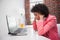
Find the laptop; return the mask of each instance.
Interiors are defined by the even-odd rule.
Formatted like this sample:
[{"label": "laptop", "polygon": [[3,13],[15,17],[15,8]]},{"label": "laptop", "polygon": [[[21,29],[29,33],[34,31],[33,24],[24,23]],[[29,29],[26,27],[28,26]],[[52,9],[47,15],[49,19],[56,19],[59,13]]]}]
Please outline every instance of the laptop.
[{"label": "laptop", "polygon": [[[18,36],[22,36],[27,35],[27,28],[18,28],[18,26],[16,26],[16,21],[14,17],[10,17],[6,16],[7,25],[8,29],[8,34]],[[13,19],[13,20],[12,21],[12,19]]]}]

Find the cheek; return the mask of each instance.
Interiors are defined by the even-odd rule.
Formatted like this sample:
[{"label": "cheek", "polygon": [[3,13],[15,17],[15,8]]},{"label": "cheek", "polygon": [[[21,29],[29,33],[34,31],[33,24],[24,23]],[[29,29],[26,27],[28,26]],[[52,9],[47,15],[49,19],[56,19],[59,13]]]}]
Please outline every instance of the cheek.
[{"label": "cheek", "polygon": [[38,16],[36,16],[36,19],[40,19],[40,17]]}]

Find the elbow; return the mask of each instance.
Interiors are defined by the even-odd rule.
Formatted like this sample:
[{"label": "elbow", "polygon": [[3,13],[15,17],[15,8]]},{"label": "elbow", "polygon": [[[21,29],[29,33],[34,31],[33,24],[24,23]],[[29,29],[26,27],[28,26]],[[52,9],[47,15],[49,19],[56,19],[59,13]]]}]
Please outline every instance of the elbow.
[{"label": "elbow", "polygon": [[45,34],[43,33],[38,33],[38,35],[42,36],[43,35]]},{"label": "elbow", "polygon": [[38,35],[42,35],[41,36],[45,34],[46,33],[42,30],[43,31],[38,31]]},{"label": "elbow", "polygon": [[36,31],[37,31],[37,28],[32,28]]}]

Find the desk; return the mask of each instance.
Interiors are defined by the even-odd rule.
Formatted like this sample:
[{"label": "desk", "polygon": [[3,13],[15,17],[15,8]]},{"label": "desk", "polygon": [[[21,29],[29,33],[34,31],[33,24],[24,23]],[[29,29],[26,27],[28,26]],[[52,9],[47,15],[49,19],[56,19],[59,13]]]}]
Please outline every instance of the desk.
[{"label": "desk", "polygon": [[11,36],[7,34],[3,37],[3,40],[51,40],[47,38],[42,36],[37,36],[39,35],[35,32],[34,31],[32,25],[31,26],[31,27],[27,25],[26,28],[27,26],[27,35],[25,36]]},{"label": "desk", "polygon": [[33,30],[33,26],[31,25],[27,26],[28,30],[27,28],[28,32],[28,35],[34,40],[51,40],[47,38],[42,36],[39,36],[38,33]]}]

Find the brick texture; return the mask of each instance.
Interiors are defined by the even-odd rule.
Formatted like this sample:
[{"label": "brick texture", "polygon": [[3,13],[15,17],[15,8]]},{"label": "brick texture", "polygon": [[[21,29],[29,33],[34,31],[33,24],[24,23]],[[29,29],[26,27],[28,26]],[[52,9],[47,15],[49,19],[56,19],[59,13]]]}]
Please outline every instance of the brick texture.
[{"label": "brick texture", "polygon": [[57,18],[57,23],[60,23],[60,0],[44,0],[46,5],[48,6],[50,13],[51,14],[55,15]]},{"label": "brick texture", "polygon": [[26,20],[26,24],[29,24],[27,25],[31,24],[30,21],[30,4],[29,0],[25,0],[25,14]]}]

